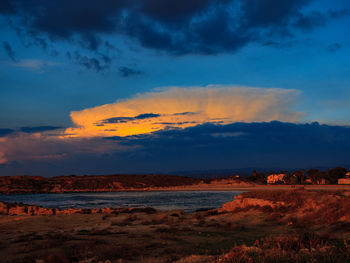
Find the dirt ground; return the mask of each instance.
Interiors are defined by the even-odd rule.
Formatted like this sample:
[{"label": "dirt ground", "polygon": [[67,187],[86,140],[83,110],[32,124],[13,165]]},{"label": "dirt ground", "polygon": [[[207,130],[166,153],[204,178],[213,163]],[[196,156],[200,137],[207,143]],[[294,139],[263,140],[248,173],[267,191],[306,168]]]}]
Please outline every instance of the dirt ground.
[{"label": "dirt ground", "polygon": [[67,262],[78,261],[94,262],[109,260],[116,262],[121,259],[121,262],[171,262],[189,255],[216,255],[224,253],[236,244],[251,244],[258,238],[275,233],[280,233],[286,231],[283,226],[276,225],[271,222],[266,222],[263,214],[250,214],[240,213],[233,215],[210,215],[210,212],[199,212],[192,214],[186,214],[181,211],[171,211],[152,214],[140,213],[111,215],[97,214],[88,215],[82,214],[47,216],[0,216],[0,254],[1,262],[34,262],[39,259],[47,259],[50,255],[67,259]]},{"label": "dirt ground", "polygon": [[[242,245],[252,247],[257,241],[268,237],[286,235],[293,233],[313,232],[328,239],[350,240],[350,223],[346,221],[335,221],[329,224],[313,224],[313,222],[293,224],[279,218],[293,215],[293,211],[273,210],[262,207],[252,207],[231,212],[223,212],[217,209],[192,213],[186,213],[177,210],[162,212],[142,212],[138,211],[109,214],[82,214],[39,216],[16,216],[0,215],[0,262],[7,263],[21,262],[26,263],[35,262],[39,263],[68,262],[115,262],[119,263],[150,262],[222,262],[226,261],[216,261],[217,257],[223,256],[233,248]],[[348,202],[349,197],[341,195],[343,202]],[[246,262],[244,261],[228,261],[226,262]],[[213,261],[205,261],[213,257]],[[255,194],[261,199],[261,194]],[[315,194],[309,196],[315,198]]]}]

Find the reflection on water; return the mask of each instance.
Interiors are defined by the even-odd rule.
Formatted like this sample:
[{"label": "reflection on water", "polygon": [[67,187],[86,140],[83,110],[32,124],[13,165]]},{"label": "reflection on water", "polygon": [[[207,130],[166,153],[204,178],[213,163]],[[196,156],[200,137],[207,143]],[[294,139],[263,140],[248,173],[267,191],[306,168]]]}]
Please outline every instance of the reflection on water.
[{"label": "reflection on water", "polygon": [[222,206],[224,202],[232,201],[234,196],[240,194],[240,191],[183,191],[165,192],[119,192],[97,193],[75,193],[53,194],[34,194],[12,195],[0,195],[0,200],[7,202],[22,202],[28,204],[34,204],[46,207],[65,209],[70,207],[75,208],[90,208],[113,207],[145,207],[149,206],[161,210],[183,209],[187,212],[192,212],[201,209],[216,208]]}]

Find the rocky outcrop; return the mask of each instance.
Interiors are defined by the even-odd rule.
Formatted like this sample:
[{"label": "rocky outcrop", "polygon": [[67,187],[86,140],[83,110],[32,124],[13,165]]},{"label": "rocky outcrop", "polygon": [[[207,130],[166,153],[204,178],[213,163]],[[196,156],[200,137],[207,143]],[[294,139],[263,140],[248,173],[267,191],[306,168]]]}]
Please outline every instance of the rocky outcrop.
[{"label": "rocky outcrop", "polygon": [[0,202],[0,214],[5,215],[52,215],[56,213],[55,209],[48,208],[44,208],[39,206],[33,205],[29,205],[13,203]]},{"label": "rocky outcrop", "polygon": [[272,209],[281,207],[286,205],[285,202],[267,200],[255,198],[246,198],[241,195],[237,195],[239,196],[235,196],[234,201],[228,202],[224,204],[220,210],[222,212],[231,212],[240,209],[245,209],[255,207],[267,207],[265,206],[272,208]]},{"label": "rocky outcrop", "polygon": [[348,191],[328,192],[299,190],[281,191],[276,190],[274,191],[257,191],[245,192],[235,197],[234,201],[226,203],[221,208],[216,211],[220,212],[238,212],[243,211],[248,212],[252,211],[266,213],[270,215],[273,220],[277,220],[282,223],[286,223],[289,225],[299,224],[303,225],[310,224],[320,224],[345,223],[350,222],[350,195]]},{"label": "rocky outcrop", "polygon": [[39,206],[33,205],[29,205],[21,203],[14,203],[0,202],[0,215],[23,215],[27,216],[42,215],[56,215],[63,214],[67,215],[72,214],[94,214],[101,213],[110,214],[127,213],[142,212],[150,214],[158,212],[153,208],[148,207],[144,208],[123,208],[125,207],[117,208],[106,208],[88,209],[84,209],[70,208],[62,210],[55,208],[47,208]]}]

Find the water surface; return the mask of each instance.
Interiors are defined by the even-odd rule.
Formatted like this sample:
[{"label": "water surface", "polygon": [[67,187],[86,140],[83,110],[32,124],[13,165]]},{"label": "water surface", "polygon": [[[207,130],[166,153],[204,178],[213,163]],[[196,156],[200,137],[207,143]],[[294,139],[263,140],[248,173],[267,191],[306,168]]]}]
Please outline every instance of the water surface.
[{"label": "water surface", "polygon": [[162,211],[166,210],[181,209],[187,212],[193,212],[197,210],[215,208],[221,207],[223,203],[233,200],[233,197],[241,193],[241,191],[182,191],[166,192],[163,191],[159,192],[129,192],[77,193],[49,194],[32,194],[10,195],[0,195],[0,200],[7,202],[22,202],[28,204],[33,204],[53,208],[65,209],[70,207],[75,208],[91,208],[114,207],[152,207]]}]

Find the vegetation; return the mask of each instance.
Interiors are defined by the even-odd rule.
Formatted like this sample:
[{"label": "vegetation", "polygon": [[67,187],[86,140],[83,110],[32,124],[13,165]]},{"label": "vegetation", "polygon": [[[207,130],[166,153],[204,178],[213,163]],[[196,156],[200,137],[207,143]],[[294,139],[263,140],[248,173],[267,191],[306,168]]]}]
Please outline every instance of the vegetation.
[{"label": "vegetation", "polygon": [[[269,175],[274,174],[284,174],[284,179],[276,183],[283,184],[288,184],[292,185],[299,184],[337,184],[339,179],[347,177],[347,169],[342,167],[337,167],[331,169],[327,171],[321,171],[317,169],[302,170],[298,170],[290,172],[286,172],[282,171],[280,172],[276,172],[270,171]],[[247,178],[248,181],[262,184],[266,184],[268,175],[260,172],[254,171],[251,176]]]},{"label": "vegetation", "polygon": [[[337,192],[296,190],[280,191],[267,191],[245,192],[235,201],[252,199],[254,205],[228,212],[222,209],[195,212],[191,214],[178,210],[158,212],[154,210],[136,209],[122,209],[117,213],[80,214],[41,216],[10,216],[0,215],[0,232],[2,236],[0,243],[0,254],[1,262],[12,263],[43,262],[47,263],[60,262],[82,262],[86,263],[109,262],[136,263],[134,262],[171,263],[277,263],[350,262],[350,192],[342,191]],[[282,204],[279,206],[269,206],[260,199]]]},{"label": "vegetation", "polygon": [[66,176],[48,177],[48,178],[37,176],[6,176],[0,177],[0,193],[39,193],[62,192],[87,191],[115,191],[129,189],[139,189],[155,187],[167,187],[188,185],[192,185],[201,182],[201,179],[182,176],[158,175],[149,174],[151,175],[110,175],[106,176],[102,175],[98,176],[74,176],[76,175]]},{"label": "vegetation", "polygon": [[347,177],[350,179],[350,175],[346,168],[338,167],[325,171],[320,171],[316,169],[304,170],[299,170],[291,172],[287,172],[275,173],[271,171],[269,175],[255,170],[251,176],[244,178],[237,175],[223,178],[202,179],[183,176],[167,175],[155,175],[151,174],[147,175],[119,175],[77,176],[73,175],[67,176],[48,177],[32,176],[0,176],[0,193],[10,194],[13,193],[53,193],[76,192],[102,191],[106,192],[115,191],[149,189],[163,187],[189,186],[199,184],[205,188],[206,184],[216,185],[228,185],[244,183],[248,186],[251,184],[264,184],[271,183],[269,177],[274,174],[279,178],[278,176],[283,175],[279,180],[271,182],[275,184],[288,184],[292,185],[299,184],[337,184],[339,179]]},{"label": "vegetation", "polygon": [[295,233],[286,235],[272,236],[258,240],[257,240],[253,246],[248,247],[244,245],[232,247],[231,251],[214,262],[221,263],[248,263],[252,262],[267,263],[277,263],[275,262],[288,263],[297,262],[301,263],[305,262],[332,263],[341,263],[350,261],[350,245],[349,241],[339,242],[339,240],[334,240],[319,236],[313,232],[306,232],[302,233]]}]

